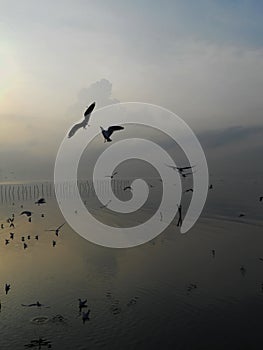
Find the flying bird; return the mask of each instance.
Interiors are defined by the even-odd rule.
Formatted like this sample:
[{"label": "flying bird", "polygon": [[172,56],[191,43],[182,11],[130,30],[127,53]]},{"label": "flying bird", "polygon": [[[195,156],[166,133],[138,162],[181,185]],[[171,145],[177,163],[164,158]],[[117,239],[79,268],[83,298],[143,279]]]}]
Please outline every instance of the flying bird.
[{"label": "flying bird", "polygon": [[194,166],[196,165],[192,166],[178,167],[166,164],[165,164],[166,166],[172,168],[170,169],[176,170],[181,174],[186,170],[193,169],[191,168],[196,167]]},{"label": "flying bird", "polygon": [[110,177],[111,179],[115,178],[113,177],[119,173],[117,171],[115,172],[111,175],[104,176],[106,177]]},{"label": "flying bird", "polygon": [[38,205],[38,206],[42,204],[45,204],[46,202],[44,198],[41,198],[34,203]]},{"label": "flying bird", "polygon": [[129,190],[132,191],[132,187],[131,186],[127,186],[123,188],[123,191]]},{"label": "flying bird", "polygon": [[55,229],[45,230],[46,231],[55,232],[56,236],[58,236],[60,229],[64,226],[65,222],[64,223]]},{"label": "flying bird", "polygon": [[11,288],[11,285],[9,284],[5,284],[5,291],[6,295],[7,295]]},{"label": "flying bird", "polygon": [[191,188],[184,191],[186,192],[184,193],[193,192],[193,189]]},{"label": "flying bird", "polygon": [[82,319],[84,325],[86,321],[89,320],[90,308],[87,312],[83,312],[82,315]]},{"label": "flying bird", "polygon": [[263,196],[260,196],[259,201],[262,202],[263,198]]},{"label": "flying bird", "polygon": [[71,129],[68,135],[68,138],[70,138],[81,128],[86,129],[86,127],[88,124],[91,114],[95,107],[96,102],[93,102],[87,109],[84,114],[84,120],[81,122],[74,125]]},{"label": "flying bird", "polygon": [[23,211],[19,214],[22,215],[26,215],[28,217],[32,216],[32,212],[28,211]]},{"label": "flying bird", "polygon": [[79,300],[79,312],[81,312],[82,308],[86,308],[87,307],[86,303],[87,305],[87,299],[83,300],[82,301],[79,297],[78,302]]},{"label": "flying bird", "polygon": [[120,126],[111,126],[106,130],[102,128],[104,127],[100,127],[101,129],[102,134],[104,138],[104,142],[110,142],[113,140],[109,137],[113,134],[114,131],[119,131],[124,129],[124,127]]}]

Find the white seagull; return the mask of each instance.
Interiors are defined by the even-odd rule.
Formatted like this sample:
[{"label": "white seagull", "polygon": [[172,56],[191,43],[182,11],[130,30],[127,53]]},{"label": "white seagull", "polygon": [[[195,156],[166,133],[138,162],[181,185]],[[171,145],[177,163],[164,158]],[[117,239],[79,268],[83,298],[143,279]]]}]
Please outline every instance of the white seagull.
[{"label": "white seagull", "polygon": [[104,127],[100,127],[101,129],[102,134],[104,138],[104,142],[111,142],[112,140],[111,141],[110,136],[114,133],[112,132],[122,130],[125,128],[121,126],[111,126],[106,130],[102,128]]},{"label": "white seagull", "polygon": [[81,122],[74,125],[71,129],[68,135],[68,138],[70,138],[81,128],[87,129],[86,128],[86,127],[90,118],[91,114],[95,107],[95,102],[93,102],[87,109],[84,114],[84,120]]}]

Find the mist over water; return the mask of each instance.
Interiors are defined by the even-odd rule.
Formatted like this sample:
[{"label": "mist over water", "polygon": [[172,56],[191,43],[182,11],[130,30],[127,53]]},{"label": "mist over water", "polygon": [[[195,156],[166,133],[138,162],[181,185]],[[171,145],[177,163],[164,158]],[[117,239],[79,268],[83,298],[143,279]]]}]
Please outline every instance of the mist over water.
[{"label": "mist over water", "polygon": [[[210,347],[214,349],[230,348],[237,349],[248,347],[252,350],[262,338],[260,322],[263,303],[263,294],[261,288],[263,263],[258,258],[263,256],[262,222],[260,216],[261,204],[256,196],[259,190],[257,183],[251,182],[251,195],[244,204],[232,193],[239,194],[240,186],[232,187],[228,197],[232,199],[227,207],[221,204],[222,188],[229,185],[225,182],[215,181],[202,216],[194,227],[185,235],[180,234],[176,220],[157,238],[143,245],[128,249],[110,249],[95,245],[82,238],[66,224],[62,228],[58,237],[48,229],[55,229],[65,221],[61,214],[54,196],[54,189],[51,183],[25,185],[1,185],[0,193],[1,207],[1,222],[5,226],[0,231],[0,252],[1,256],[0,279],[2,286],[0,296],[2,307],[0,315],[1,339],[1,349],[21,349],[32,340],[42,337],[50,341],[53,349],[84,349],[88,348],[133,349],[155,348],[202,349]],[[129,218],[119,216],[100,206],[90,190],[89,194],[83,184],[80,191],[87,206],[101,220],[118,228],[145,220],[152,210],[156,210],[155,202],[161,193],[160,181],[151,179],[156,193],[138,215]],[[90,311],[90,320],[83,324],[78,309],[78,298],[86,299]],[[130,180],[126,179],[121,183],[115,182],[115,193],[126,200],[121,188]],[[22,210],[32,210],[32,223],[20,214]],[[15,229],[10,229],[6,221],[13,213],[15,217]],[[29,304],[38,301],[48,307],[24,307],[20,304]],[[42,195],[48,202],[40,207],[33,203]],[[11,283],[11,289],[7,296],[4,292],[4,283]],[[11,231],[15,233],[14,239],[5,245]],[[23,250],[22,235],[29,246]],[[237,218],[241,210],[247,213],[245,217]],[[47,320],[40,325],[33,320]],[[52,240],[56,240],[56,247],[52,246]],[[244,273],[239,270],[242,265],[245,269]],[[102,191],[108,190],[100,184]],[[39,236],[38,240],[34,239],[35,234]],[[186,198],[183,208],[188,204]],[[16,329],[15,337],[12,329]]]}]

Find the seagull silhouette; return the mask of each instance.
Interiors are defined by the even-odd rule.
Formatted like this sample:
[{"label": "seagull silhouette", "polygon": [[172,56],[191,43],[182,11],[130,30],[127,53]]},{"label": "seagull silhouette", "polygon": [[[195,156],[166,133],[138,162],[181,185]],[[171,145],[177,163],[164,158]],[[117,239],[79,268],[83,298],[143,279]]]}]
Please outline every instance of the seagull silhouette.
[{"label": "seagull silhouette", "polygon": [[11,285],[9,284],[5,284],[5,291],[6,295],[7,295],[11,288]]},{"label": "seagull silhouette", "polygon": [[41,198],[34,203],[38,205],[38,206],[42,204],[45,204],[46,202],[44,198]]},{"label": "seagull silhouette", "polygon": [[79,312],[81,312],[82,308],[86,308],[87,307],[86,303],[87,305],[87,299],[83,300],[82,301],[79,297],[78,302],[79,300]]},{"label": "seagull silhouette", "polygon": [[65,222],[64,223],[55,229],[46,230],[44,231],[55,232],[56,236],[58,236],[60,229],[64,226]]},{"label": "seagull silhouette", "polygon": [[22,215],[26,215],[28,217],[32,216],[32,212],[30,211],[23,211],[19,214]]},{"label": "seagull silhouette", "polygon": [[186,192],[184,193],[193,192],[193,189],[191,188],[184,191]]},{"label": "seagull silhouette", "polygon": [[93,102],[87,109],[84,114],[84,120],[81,122],[74,125],[71,129],[68,135],[68,138],[70,138],[81,128],[86,129],[86,127],[88,124],[91,114],[95,107],[96,102]]},{"label": "seagull silhouette", "polygon": [[132,187],[131,186],[127,186],[123,188],[123,191],[127,191],[128,190],[132,191]]},{"label": "seagull silhouette", "polygon": [[196,165],[192,166],[178,167],[166,164],[165,164],[166,166],[172,168],[170,169],[176,170],[181,174],[186,170],[193,169],[191,168],[196,167],[194,166]]},{"label": "seagull silhouette", "polygon": [[84,325],[86,321],[89,320],[90,308],[87,312],[83,312],[82,315],[82,319]]},{"label": "seagull silhouette", "polygon": [[259,201],[262,202],[263,198],[263,196],[260,196]]},{"label": "seagull silhouette", "polygon": [[111,126],[106,130],[102,128],[104,127],[100,127],[101,129],[102,134],[104,138],[104,142],[110,142],[113,140],[109,137],[113,134],[114,131],[119,131],[124,129],[124,127],[120,126]]},{"label": "seagull silhouette", "polygon": [[119,173],[117,171],[115,172],[111,175],[104,176],[106,177],[110,177],[111,179],[115,178],[113,177]]}]

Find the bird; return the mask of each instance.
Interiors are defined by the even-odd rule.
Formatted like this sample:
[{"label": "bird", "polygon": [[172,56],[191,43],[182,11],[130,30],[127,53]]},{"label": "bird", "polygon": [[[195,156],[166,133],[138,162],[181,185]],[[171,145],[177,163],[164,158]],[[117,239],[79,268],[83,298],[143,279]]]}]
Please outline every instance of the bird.
[{"label": "bird", "polygon": [[22,215],[26,215],[27,217],[31,217],[32,216],[32,212],[30,211],[23,211],[19,214]]},{"label": "bird", "polygon": [[111,175],[104,176],[106,177],[110,177],[111,179],[115,178],[113,177],[119,173],[117,171],[115,172]]},{"label": "bird", "polygon": [[46,230],[44,231],[55,232],[56,236],[58,236],[60,229],[64,226],[65,222],[64,223],[55,229]]},{"label": "bird", "polygon": [[212,249],[212,256],[215,257],[215,253],[216,253],[215,249]]},{"label": "bird", "polygon": [[21,304],[22,306],[27,307],[37,306],[38,307],[45,306],[38,301],[36,303],[26,304]]},{"label": "bird", "polygon": [[8,245],[9,243],[9,239],[5,239],[5,245]]},{"label": "bird", "polygon": [[213,189],[213,185],[211,183],[209,186],[209,189]]},{"label": "bird", "polygon": [[38,240],[39,236],[37,235],[35,235],[35,239]]},{"label": "bird", "polygon": [[263,196],[260,196],[259,201],[262,202],[263,198]]},{"label": "bird", "polygon": [[29,234],[27,237],[27,238],[29,241],[31,237],[30,236]]},{"label": "bird", "polygon": [[28,246],[25,242],[23,245],[24,249],[28,248]]},{"label": "bird", "polygon": [[184,191],[186,192],[184,193],[193,192],[193,189],[191,188]]},{"label": "bird", "polygon": [[74,125],[71,129],[68,135],[68,138],[70,138],[81,128],[86,129],[86,127],[88,124],[91,114],[95,107],[96,102],[93,102],[86,110],[84,113],[84,117],[83,121]]},{"label": "bird", "polygon": [[185,173],[183,172],[179,172],[182,177],[185,178],[189,175],[192,175],[196,172],[191,172]]},{"label": "bird", "polygon": [[1,225],[1,229],[4,229],[4,225],[2,223]]},{"label": "bird", "polygon": [[24,243],[25,238],[23,235],[21,238],[22,243],[23,241]]},{"label": "bird", "polygon": [[82,301],[79,297],[78,302],[79,300],[79,312],[81,312],[82,308],[86,308],[87,307],[86,303],[87,305],[87,299],[83,300]]},{"label": "bird", "polygon": [[244,217],[246,215],[242,213],[241,214],[240,212],[239,217]]},{"label": "bird", "polygon": [[192,166],[178,167],[166,164],[164,164],[174,170],[176,170],[181,174],[186,170],[192,169],[192,168],[196,166],[194,165]]},{"label": "bird", "polygon": [[52,242],[52,246],[55,247],[56,245],[56,241],[54,239]]},{"label": "bird", "polygon": [[132,191],[132,187],[131,186],[127,186],[123,188],[123,191],[127,191],[128,190]]},{"label": "bird", "polygon": [[112,132],[122,130],[125,128],[121,126],[111,126],[106,130],[102,128],[104,127],[100,127],[101,129],[102,134],[104,138],[104,142],[110,142],[113,140],[109,137],[114,133]]},{"label": "bird", "polygon": [[11,285],[9,284],[5,284],[5,291],[6,295],[7,295],[11,288]]},{"label": "bird", "polygon": [[84,325],[86,321],[89,320],[90,308],[87,312],[83,312],[82,315],[82,319]]},{"label": "bird", "polygon": [[34,203],[38,205],[38,206],[42,204],[45,204],[46,202],[44,198],[41,198]]},{"label": "bird", "polygon": [[11,232],[10,235],[10,239],[12,239],[13,241],[14,237],[14,233]]}]

